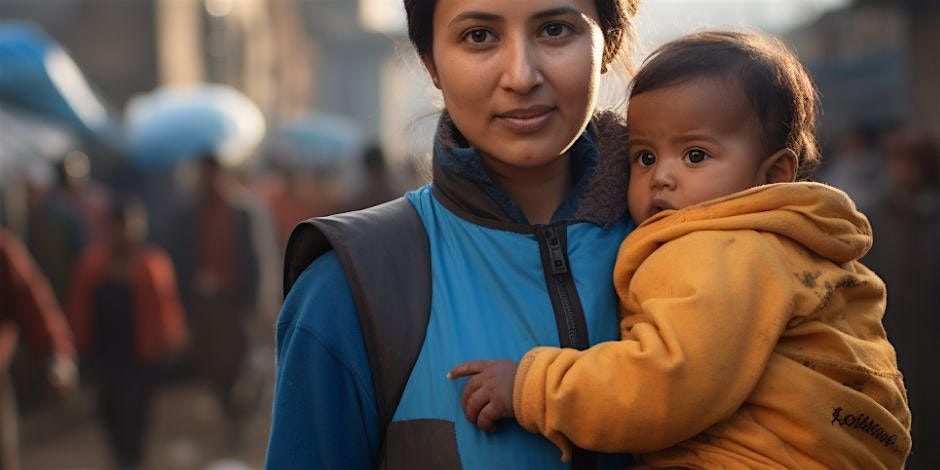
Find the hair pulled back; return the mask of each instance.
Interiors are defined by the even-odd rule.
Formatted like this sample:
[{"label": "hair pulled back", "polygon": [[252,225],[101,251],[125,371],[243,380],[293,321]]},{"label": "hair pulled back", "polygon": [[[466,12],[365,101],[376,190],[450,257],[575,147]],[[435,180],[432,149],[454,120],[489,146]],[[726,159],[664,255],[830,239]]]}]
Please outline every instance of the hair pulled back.
[{"label": "hair pulled back", "polygon": [[[641,0],[594,0],[605,43],[603,62],[605,66],[615,60],[625,44],[632,46],[635,36],[633,20]],[[433,46],[433,17],[437,0],[404,0],[404,6],[406,13],[409,37],[419,56],[425,59],[431,59]]]}]

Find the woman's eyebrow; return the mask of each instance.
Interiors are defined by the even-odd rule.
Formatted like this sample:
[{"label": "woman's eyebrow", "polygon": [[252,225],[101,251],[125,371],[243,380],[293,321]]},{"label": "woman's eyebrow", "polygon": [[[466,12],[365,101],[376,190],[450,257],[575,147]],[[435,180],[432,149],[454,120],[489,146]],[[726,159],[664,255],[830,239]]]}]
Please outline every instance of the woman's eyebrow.
[{"label": "woman's eyebrow", "polygon": [[497,21],[502,20],[501,16],[496,14],[476,11],[466,11],[468,12],[463,12],[455,16],[449,23],[450,26],[461,21],[469,20],[488,21]]},{"label": "woman's eyebrow", "polygon": [[541,11],[532,15],[532,19],[540,19],[548,17],[553,17],[567,15],[574,15],[579,17],[582,16],[582,12],[575,8],[565,6],[567,7],[559,7]]},{"label": "woman's eyebrow", "polygon": [[[488,21],[499,21],[503,19],[500,15],[478,11],[467,11],[457,15],[448,23],[451,25],[458,22],[467,20]],[[549,17],[554,17],[567,15],[582,16],[582,12],[572,7],[558,7],[541,11],[536,13],[531,16],[532,19],[541,19]]]}]

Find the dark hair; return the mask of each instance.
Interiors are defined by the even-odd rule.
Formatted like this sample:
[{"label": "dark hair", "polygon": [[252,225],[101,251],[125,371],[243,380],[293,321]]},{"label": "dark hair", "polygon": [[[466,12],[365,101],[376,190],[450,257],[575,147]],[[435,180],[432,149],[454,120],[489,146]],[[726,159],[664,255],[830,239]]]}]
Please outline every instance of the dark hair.
[{"label": "dark hair", "polygon": [[704,31],[685,36],[661,46],[646,59],[632,81],[630,96],[668,87],[692,79],[706,77],[726,79],[731,83],[737,83],[748,98],[762,129],[764,143],[769,153],[785,148],[794,152],[798,159],[798,179],[805,179],[818,165],[821,158],[815,135],[817,113],[818,93],[808,73],[792,52],[779,40],[759,33],[743,31]]},{"label": "dark hair", "polygon": [[[615,60],[626,42],[632,44],[635,35],[632,19],[636,13],[641,0],[594,0],[605,41],[605,48],[603,58],[603,64],[609,64]],[[433,17],[437,0],[403,0],[407,18],[409,37],[419,56],[426,58],[432,58],[433,32]]]}]

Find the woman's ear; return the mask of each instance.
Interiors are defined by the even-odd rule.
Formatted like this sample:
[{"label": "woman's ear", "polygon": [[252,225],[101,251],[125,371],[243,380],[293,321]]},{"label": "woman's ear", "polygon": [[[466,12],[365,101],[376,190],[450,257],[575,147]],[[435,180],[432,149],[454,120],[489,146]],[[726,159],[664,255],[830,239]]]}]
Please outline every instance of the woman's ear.
[{"label": "woman's ear", "polygon": [[798,167],[798,159],[795,153],[789,149],[781,149],[766,159],[762,164],[758,172],[758,180],[767,184],[789,182],[795,181]]},{"label": "woman's ear", "polygon": [[430,77],[433,84],[437,89],[441,89],[439,78],[435,65],[432,58],[426,56],[422,56],[421,59],[424,66],[427,72]]}]

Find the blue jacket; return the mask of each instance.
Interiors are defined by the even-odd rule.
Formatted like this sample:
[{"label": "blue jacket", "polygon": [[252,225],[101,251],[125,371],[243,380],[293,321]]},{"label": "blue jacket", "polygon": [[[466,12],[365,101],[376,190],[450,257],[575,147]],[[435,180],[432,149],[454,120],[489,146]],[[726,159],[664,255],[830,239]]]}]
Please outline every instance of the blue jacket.
[{"label": "blue jacket", "polygon": [[[467,147],[445,114],[436,138],[434,183],[407,195],[427,231],[430,244],[431,276],[431,312],[424,343],[386,436],[385,465],[395,459],[421,461],[425,452],[451,453],[456,464],[466,468],[564,468],[559,451],[541,436],[529,434],[508,420],[493,434],[482,432],[465,419],[459,402],[464,380],[450,381],[444,376],[453,366],[472,359],[519,358],[534,345],[583,347],[618,338],[616,300],[612,285],[612,270],[618,246],[633,225],[624,219],[626,168],[621,125],[609,116],[595,119],[595,124],[576,141],[570,154],[576,185],[548,226],[529,225],[520,209],[489,179],[475,150]],[[301,275],[285,300],[277,325],[277,383],[267,463],[267,468],[374,468],[379,462],[380,432],[370,368],[353,299],[337,255],[331,251],[315,260]],[[614,467],[621,459],[611,457],[600,459]]]}]

